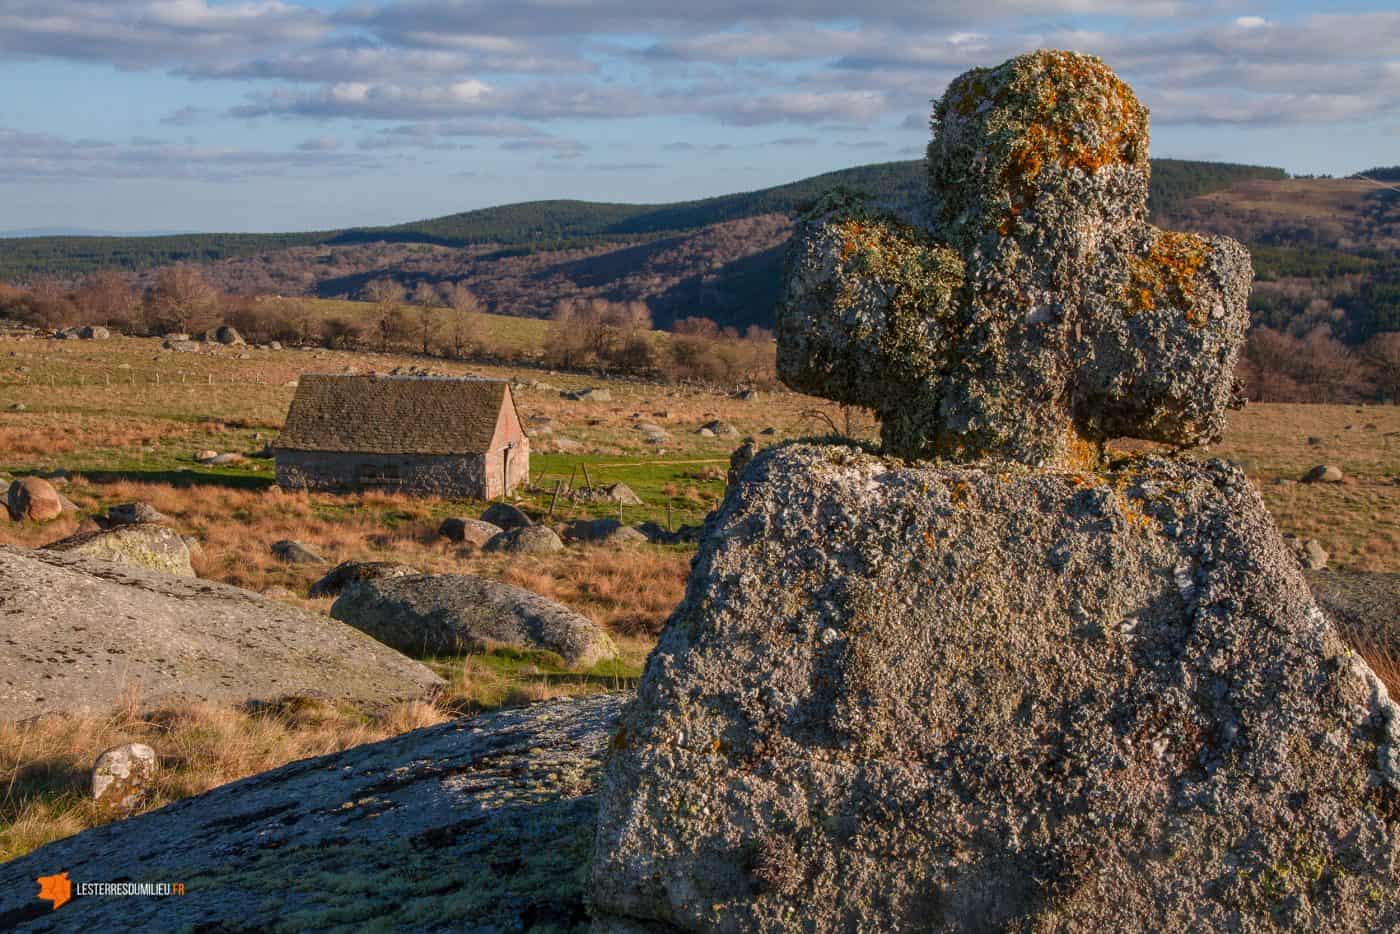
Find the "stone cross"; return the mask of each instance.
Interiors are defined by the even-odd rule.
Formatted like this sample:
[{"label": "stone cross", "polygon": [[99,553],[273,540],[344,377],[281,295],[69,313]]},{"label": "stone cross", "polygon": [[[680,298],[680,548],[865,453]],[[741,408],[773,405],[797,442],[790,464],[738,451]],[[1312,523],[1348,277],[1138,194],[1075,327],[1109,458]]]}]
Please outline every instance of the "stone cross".
[{"label": "stone cross", "polygon": [[931,221],[923,230],[872,211],[852,195],[830,194],[802,219],[788,256],[783,298],[777,311],[781,379],[797,390],[877,410],[887,453],[907,458],[1002,459],[1040,466],[1094,467],[1107,440],[1127,436],[1189,447],[1219,439],[1247,320],[1246,304],[1252,273],[1248,253],[1233,240],[1164,231],[1147,224],[1148,116],[1132,91],[1097,58],[1068,52],[1039,51],[960,76],[935,105],[927,162],[932,193]]}]

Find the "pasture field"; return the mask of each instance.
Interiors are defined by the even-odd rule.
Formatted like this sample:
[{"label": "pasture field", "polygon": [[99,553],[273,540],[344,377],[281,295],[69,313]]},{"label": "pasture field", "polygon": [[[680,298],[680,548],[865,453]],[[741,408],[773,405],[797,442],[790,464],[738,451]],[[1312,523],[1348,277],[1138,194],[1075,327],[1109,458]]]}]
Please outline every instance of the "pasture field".
[{"label": "pasture field", "polygon": [[[764,444],[840,431],[864,439],[876,433],[870,417],[785,391],[761,391],[747,398],[708,389],[411,357],[308,349],[212,348],[198,354],[164,351],[159,340],[64,341],[0,335],[0,477],[39,473],[67,476],[62,492],[86,515],[132,499],[151,503],[200,544],[194,562],[199,573],[325,613],[332,601],[305,596],[325,567],[282,563],[269,552],[273,541],[289,538],[308,543],[332,562],[350,559],[395,560],[429,571],[479,574],[524,586],[574,607],[606,628],[621,648],[621,659],[588,672],[566,671],[550,656],[502,652],[462,659],[427,659],[450,683],[436,700],[373,713],[315,701],[254,710],[211,707],[149,711],[137,697],[107,718],[61,716],[0,727],[0,861],[100,820],[84,793],[90,762],[102,748],[136,739],[155,746],[164,764],[156,806],[292,760],[385,737],[458,714],[565,694],[631,686],[684,586],[693,546],[571,546],[553,556],[521,558],[482,553],[439,538],[436,527],[447,515],[478,515],[485,504],[384,494],[342,495],[279,491],[273,486],[272,460],[254,455],[275,438],[302,372],[387,372],[410,367],[515,380],[517,404],[532,439],[532,487],[517,498],[528,511],[545,517],[557,486],[625,482],[644,502],[621,508],[623,521],[696,524],[722,499],[730,451],[747,435]],[[1223,444],[1195,455],[1227,457],[1243,468],[1262,493],[1282,532],[1320,539],[1336,567],[1400,572],[1400,406],[1253,405],[1233,414]],[[67,514],[45,525],[0,521],[0,542],[35,547],[73,533],[80,517]],[[618,515],[618,506],[559,497],[553,520]],[[1296,482],[1308,469],[1322,462],[1342,468],[1347,480],[1338,486]],[[197,464],[192,456],[203,449],[249,454],[242,463],[217,468]],[[611,401],[571,401],[559,393],[589,387],[607,388]],[[703,436],[697,429],[715,420],[734,426],[737,435]]]}]

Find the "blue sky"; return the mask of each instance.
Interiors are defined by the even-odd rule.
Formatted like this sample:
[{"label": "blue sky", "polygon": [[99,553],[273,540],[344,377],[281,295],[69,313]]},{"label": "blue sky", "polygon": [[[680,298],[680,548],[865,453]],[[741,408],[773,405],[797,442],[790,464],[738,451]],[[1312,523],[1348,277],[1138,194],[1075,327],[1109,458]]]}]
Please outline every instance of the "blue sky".
[{"label": "blue sky", "polygon": [[1296,173],[1343,173],[1400,162],[1400,11],[1393,2],[1325,5],[1177,0],[981,0],[977,2],[725,0],[651,3],[616,0],[0,0],[0,230],[71,226],[110,230],[302,230],[404,221],[501,203],[555,197],[624,201],[670,201],[762,187],[845,166],[920,156],[930,102],[957,73],[1039,47],[1069,48],[1099,54],[1131,84],[1152,111],[1153,155],[1277,165]]}]

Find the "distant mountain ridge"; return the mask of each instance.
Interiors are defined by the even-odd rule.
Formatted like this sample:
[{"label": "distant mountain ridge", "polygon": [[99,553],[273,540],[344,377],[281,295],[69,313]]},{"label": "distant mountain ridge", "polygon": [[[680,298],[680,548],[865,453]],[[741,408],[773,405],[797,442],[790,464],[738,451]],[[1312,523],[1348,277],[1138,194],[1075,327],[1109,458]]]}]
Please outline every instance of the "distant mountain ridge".
[{"label": "distant mountain ridge", "polygon": [[[44,274],[71,280],[108,265],[133,272],[178,262],[205,263],[297,246],[327,245],[340,246],[368,243],[418,243],[459,248],[490,244],[539,250],[577,247],[600,241],[631,242],[694,230],[712,224],[770,214],[791,215],[832,187],[846,187],[890,206],[913,205],[926,195],[926,176],[922,159],[852,167],[757,191],[665,204],[624,204],[566,200],[552,200],[509,204],[396,225],[287,233],[208,233],[134,237],[115,235],[29,237],[0,241],[0,280],[19,281]],[[1286,178],[1285,171],[1277,168],[1162,159],[1153,161],[1152,204],[1166,204],[1252,178]]]}]

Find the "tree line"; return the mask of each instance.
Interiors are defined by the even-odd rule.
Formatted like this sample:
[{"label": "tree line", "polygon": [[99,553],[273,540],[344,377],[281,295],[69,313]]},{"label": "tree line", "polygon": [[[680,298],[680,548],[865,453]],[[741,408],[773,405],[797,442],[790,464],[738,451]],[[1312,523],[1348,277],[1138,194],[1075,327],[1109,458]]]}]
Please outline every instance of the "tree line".
[{"label": "tree line", "polygon": [[26,289],[0,282],[0,316],[52,330],[95,324],[136,336],[196,335],[222,325],[232,326],[249,342],[412,353],[455,360],[479,360],[618,372],[674,381],[700,381],[729,385],[770,385],[776,381],[773,332],[754,326],[742,333],[700,316],[677,321],[670,335],[655,331],[650,310],[644,301],[618,302],[598,298],[561,300],[554,305],[543,347],[520,347],[518,342],[493,338],[482,302],[465,281],[419,282],[410,290],[389,276],[373,279],[361,290],[363,312],[326,314],[316,301],[298,296],[247,296],[226,294],[215,287],[198,266],[183,264],[162,268],[147,289],[137,289],[126,275],[114,270],[98,270],[70,290],[58,279],[45,277]]}]

